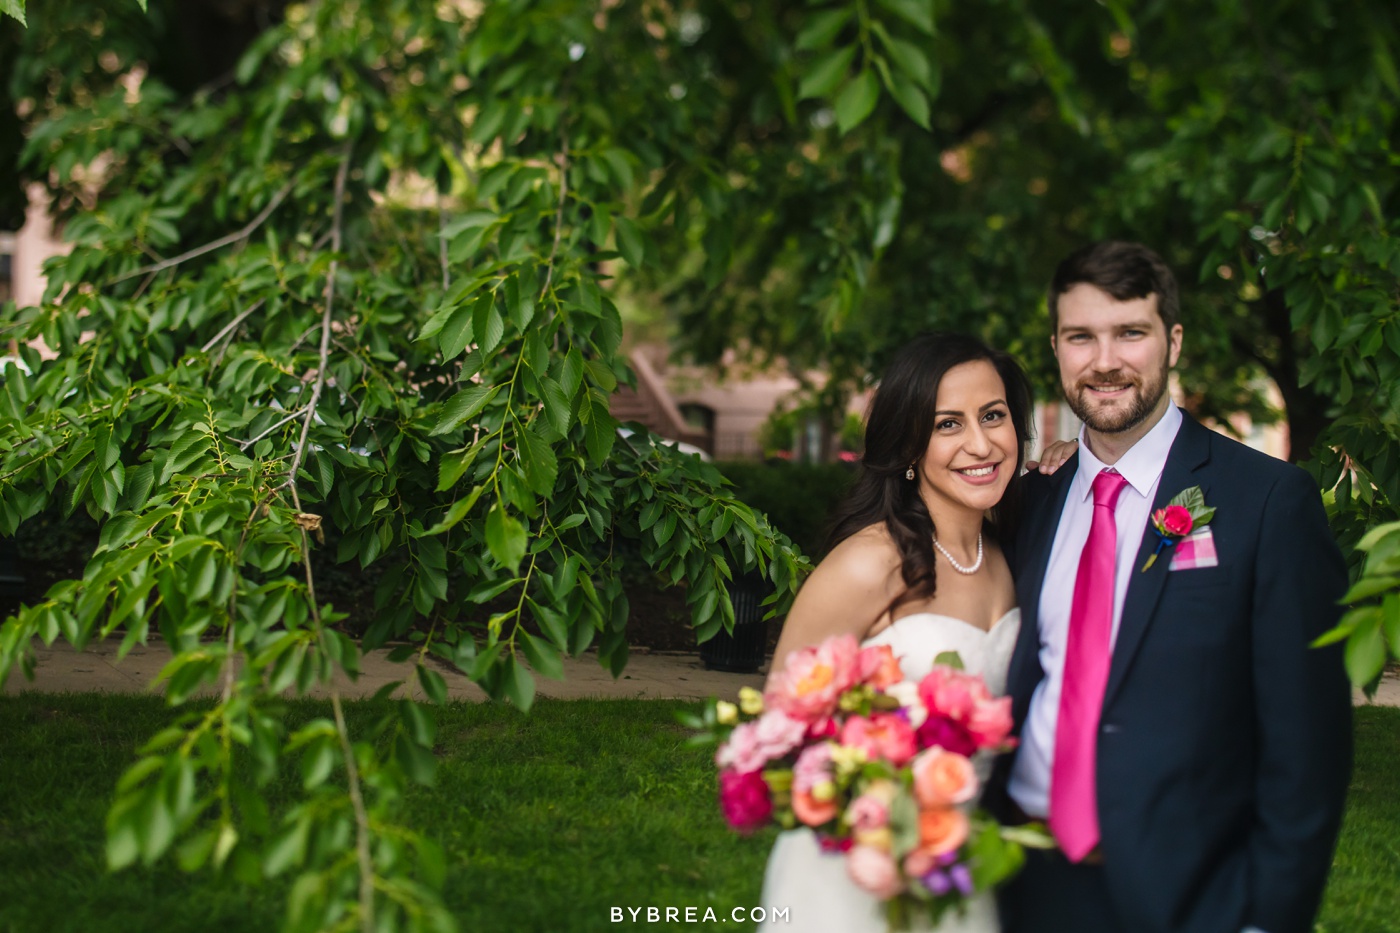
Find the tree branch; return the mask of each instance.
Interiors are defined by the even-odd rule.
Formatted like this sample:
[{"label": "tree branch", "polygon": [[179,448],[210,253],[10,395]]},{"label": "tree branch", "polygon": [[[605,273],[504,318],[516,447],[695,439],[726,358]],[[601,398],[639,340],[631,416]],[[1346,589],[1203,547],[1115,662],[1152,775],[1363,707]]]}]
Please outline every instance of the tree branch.
[{"label": "tree branch", "polygon": [[556,213],[554,234],[550,253],[547,262],[546,278],[540,294],[541,302],[548,293],[552,281],[556,259],[562,239],[563,217],[568,191],[567,175],[569,166],[568,155],[569,147],[567,130],[561,129],[560,149],[558,160],[560,167],[560,192]]},{"label": "tree branch", "polygon": [[109,284],[115,284],[144,274],[154,274],[200,256],[248,238],[264,223],[292,190],[295,182],[288,182],[272,199],[257,216],[241,229],[179,255],[148,266],[138,268],[109,280]]},{"label": "tree branch", "polygon": [[207,353],[225,337],[230,334],[248,317],[255,312],[265,304],[266,299],[260,299],[236,317],[205,344],[201,348],[201,352]]}]

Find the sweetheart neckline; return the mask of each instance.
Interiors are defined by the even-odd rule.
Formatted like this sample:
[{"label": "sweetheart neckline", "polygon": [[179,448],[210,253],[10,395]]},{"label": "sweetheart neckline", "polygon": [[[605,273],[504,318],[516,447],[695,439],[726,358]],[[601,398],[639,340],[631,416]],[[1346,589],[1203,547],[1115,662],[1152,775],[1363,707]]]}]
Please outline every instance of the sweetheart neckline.
[{"label": "sweetheart neckline", "polygon": [[929,617],[947,619],[958,623],[984,635],[989,636],[998,629],[1007,618],[1018,612],[1020,607],[1012,607],[992,624],[989,628],[984,629],[977,625],[966,620],[946,614],[933,612],[922,612],[912,613],[895,620],[879,632],[867,637],[867,640],[878,637],[906,620],[921,617]]}]

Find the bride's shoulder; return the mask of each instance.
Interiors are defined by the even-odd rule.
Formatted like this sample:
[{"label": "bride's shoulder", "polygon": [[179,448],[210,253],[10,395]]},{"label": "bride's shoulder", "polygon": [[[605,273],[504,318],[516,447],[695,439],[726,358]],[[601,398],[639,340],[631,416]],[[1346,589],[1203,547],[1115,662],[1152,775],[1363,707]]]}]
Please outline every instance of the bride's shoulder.
[{"label": "bride's shoulder", "polygon": [[897,548],[883,524],[873,524],[853,534],[838,544],[819,564],[816,572],[830,578],[837,578],[847,583],[876,587],[883,587],[893,574],[897,574],[902,559]]}]

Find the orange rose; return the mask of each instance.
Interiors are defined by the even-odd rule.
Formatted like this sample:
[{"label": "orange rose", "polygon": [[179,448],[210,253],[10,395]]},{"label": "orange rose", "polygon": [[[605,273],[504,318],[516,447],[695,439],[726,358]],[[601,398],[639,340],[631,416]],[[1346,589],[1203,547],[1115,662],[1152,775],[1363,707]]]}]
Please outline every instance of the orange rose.
[{"label": "orange rose", "polygon": [[817,800],[810,791],[794,791],[792,798],[792,806],[794,814],[801,823],[814,827],[820,826],[832,820],[838,814],[838,806],[835,799],[824,801]]},{"label": "orange rose", "polygon": [[969,823],[966,815],[956,808],[948,807],[936,807],[920,811],[919,815],[920,847],[935,856],[956,850],[967,838],[969,831]]},{"label": "orange rose", "polygon": [[978,782],[972,763],[965,756],[936,747],[920,754],[913,762],[914,788],[915,796],[921,807],[937,807],[967,802],[977,794]]}]

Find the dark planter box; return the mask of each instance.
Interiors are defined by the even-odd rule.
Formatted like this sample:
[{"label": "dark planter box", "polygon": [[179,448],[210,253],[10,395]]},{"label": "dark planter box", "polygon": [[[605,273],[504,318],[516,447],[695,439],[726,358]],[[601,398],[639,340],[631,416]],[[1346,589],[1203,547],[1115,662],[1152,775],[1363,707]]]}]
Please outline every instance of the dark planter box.
[{"label": "dark planter box", "polygon": [[737,577],[729,584],[730,601],[734,609],[735,623],[732,633],[722,629],[710,639],[700,645],[700,656],[706,669],[737,673],[754,673],[761,667],[765,659],[767,640],[767,626],[764,620],[765,609],[761,604],[771,591],[771,586],[761,574],[751,572]]}]

